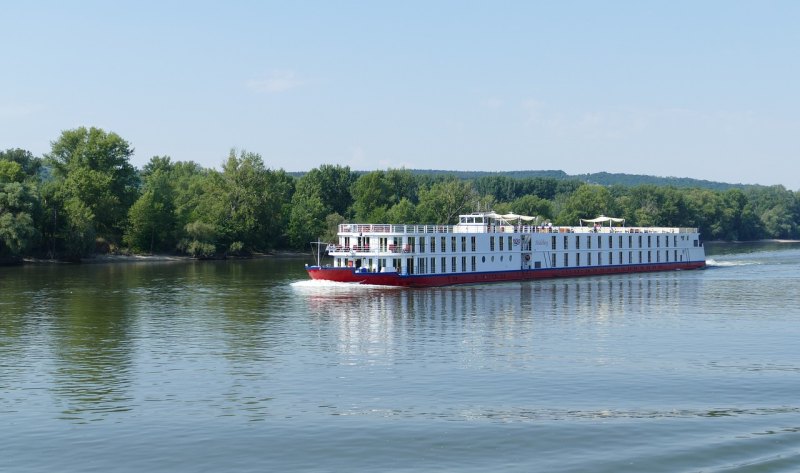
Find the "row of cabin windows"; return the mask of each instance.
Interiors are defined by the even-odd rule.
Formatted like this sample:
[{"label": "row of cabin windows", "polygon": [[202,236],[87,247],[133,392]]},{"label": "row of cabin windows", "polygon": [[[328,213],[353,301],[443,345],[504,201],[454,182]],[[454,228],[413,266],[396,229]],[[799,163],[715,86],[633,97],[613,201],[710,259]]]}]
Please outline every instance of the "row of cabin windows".
[{"label": "row of cabin windows", "polygon": [[[467,263],[468,261],[466,256],[460,257],[460,268],[457,264],[459,260],[456,256],[451,257],[442,257],[439,259],[440,267],[438,273],[441,274],[449,272],[455,273],[460,271],[464,273],[468,271]],[[414,270],[414,274],[437,274],[437,260],[435,257],[427,258],[422,257],[417,259],[417,266]],[[477,271],[477,261],[476,256],[471,256],[469,270],[473,272]],[[448,266],[448,259],[449,261],[449,269]]]},{"label": "row of cabin windows", "polygon": [[[503,251],[507,248],[510,251],[512,248],[512,236],[505,237],[505,238],[501,236],[496,238],[497,240],[499,251]],[[490,250],[491,252],[495,251],[495,236],[490,236]],[[507,241],[507,245],[508,246],[504,245],[504,241]]]},{"label": "row of cabin windows", "polygon": [[[584,237],[577,235],[574,239],[575,249],[581,249],[581,239],[585,240],[586,249],[592,249],[593,241],[596,237],[596,249],[602,249],[604,239],[607,239],[607,248],[614,248],[614,235],[587,235]],[[641,233],[636,240],[633,235],[627,235],[627,248],[633,248],[635,241],[638,243],[638,248],[653,247],[653,242],[655,241],[655,247],[661,247],[662,240],[661,235],[656,235],[654,240],[652,235],[646,235],[646,241]],[[563,235],[563,245],[561,249],[569,249],[569,245],[570,235]],[[625,235],[617,235],[617,248],[623,248]],[[551,238],[551,249],[557,250],[557,236],[553,235]],[[663,241],[665,247],[670,247],[670,236],[664,235]],[[678,247],[678,235],[672,235],[672,246]],[[685,237],[681,235],[681,240]]]},{"label": "row of cabin windows", "polygon": [[[640,251],[627,251],[627,261],[623,260],[625,252],[622,251],[616,252],[617,257],[615,263],[615,252],[612,251],[608,252],[608,256],[607,263],[604,263],[604,253],[599,252],[595,253],[586,253],[585,266],[593,266],[593,255],[596,255],[596,265],[610,264],[608,265],[618,264],[653,263],[651,262],[661,263],[662,251],[648,251]],[[582,266],[582,253],[574,253],[574,266]],[[563,267],[570,267],[570,253],[563,253]],[[678,254],[678,250],[673,250],[672,255],[672,262],[682,261],[683,256]],[[551,254],[551,267],[557,267],[557,254]],[[670,250],[663,251],[664,262],[670,262]],[[638,261],[634,260],[634,255],[638,253]],[[653,261],[653,253],[655,253],[655,261]]]},{"label": "row of cabin windows", "polygon": [[[428,238],[424,237],[409,237],[407,245],[411,248],[417,247],[417,252],[422,253],[429,251],[433,253],[437,252],[437,237],[432,237]],[[477,242],[475,236],[469,237],[469,244],[466,236],[461,236],[459,240],[457,236],[451,236],[449,244],[450,252],[455,253],[460,249],[462,253],[467,252],[468,246],[471,252],[477,252]],[[512,236],[506,237],[497,237],[497,242],[499,246],[499,251],[505,251],[506,247],[510,251],[512,247]],[[447,252],[448,246],[448,238],[444,236],[439,237],[439,247],[441,252]],[[490,237],[490,251],[494,251],[496,238],[493,236]],[[456,244],[460,242],[460,245]]]},{"label": "row of cabin windows", "polygon": [[[472,255],[469,260],[465,255],[460,258],[460,267],[458,264],[459,260],[456,256],[448,257],[442,256],[439,260],[440,266],[438,272],[439,274],[450,272],[454,273],[458,272],[477,271],[477,257]],[[432,257],[428,258],[420,257],[416,261],[416,266],[412,271],[413,274],[437,274],[437,257]],[[482,256],[482,262],[485,263],[487,256]],[[507,261],[512,261],[513,256],[509,255]],[[467,266],[468,261],[471,263]],[[494,261],[494,256],[491,260]]]}]

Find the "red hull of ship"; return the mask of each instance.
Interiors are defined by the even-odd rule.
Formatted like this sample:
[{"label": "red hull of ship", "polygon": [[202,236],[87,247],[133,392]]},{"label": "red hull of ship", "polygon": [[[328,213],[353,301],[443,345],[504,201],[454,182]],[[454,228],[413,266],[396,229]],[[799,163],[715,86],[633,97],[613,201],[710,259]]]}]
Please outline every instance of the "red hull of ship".
[{"label": "red hull of ship", "polygon": [[705,262],[680,262],[676,263],[642,264],[638,265],[587,267],[551,269],[538,269],[511,271],[476,273],[462,273],[423,275],[401,275],[397,273],[381,273],[361,272],[351,268],[337,267],[326,267],[312,266],[306,268],[311,279],[347,283],[408,287],[433,287],[460,284],[467,284],[517,281],[566,277],[575,277],[614,274],[699,269],[705,267]]}]

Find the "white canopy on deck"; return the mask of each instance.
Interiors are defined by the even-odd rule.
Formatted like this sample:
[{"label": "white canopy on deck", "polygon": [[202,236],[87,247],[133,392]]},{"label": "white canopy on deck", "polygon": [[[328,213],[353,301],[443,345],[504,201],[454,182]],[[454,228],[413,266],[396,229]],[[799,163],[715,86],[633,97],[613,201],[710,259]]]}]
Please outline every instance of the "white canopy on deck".
[{"label": "white canopy on deck", "polygon": [[535,221],[538,217],[520,215],[512,213],[506,214],[498,214],[493,212],[486,215],[490,217],[496,219],[508,221],[518,220],[527,221]]},{"label": "white canopy on deck", "polygon": [[589,223],[600,223],[600,224],[608,222],[610,226],[613,223],[622,223],[624,226],[625,218],[619,218],[607,217],[602,215],[598,217],[593,219],[580,219],[582,225],[584,222]]}]

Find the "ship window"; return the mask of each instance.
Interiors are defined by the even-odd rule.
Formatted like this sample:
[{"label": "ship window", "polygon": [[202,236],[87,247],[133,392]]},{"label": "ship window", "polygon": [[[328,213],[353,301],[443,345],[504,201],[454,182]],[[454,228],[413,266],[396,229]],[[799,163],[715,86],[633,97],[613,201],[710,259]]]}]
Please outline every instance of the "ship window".
[{"label": "ship window", "polygon": [[456,251],[456,238],[457,237],[453,236],[451,238],[451,252],[455,253]]},{"label": "ship window", "polygon": [[586,237],[587,241],[587,249],[591,249],[592,247],[592,239],[590,235]]},{"label": "ship window", "polygon": [[652,262],[652,256],[651,251],[648,251],[647,254],[647,262],[650,263]]},{"label": "ship window", "polygon": [[476,238],[477,237],[473,236],[471,238],[471,251],[474,252],[476,251]]},{"label": "ship window", "polygon": [[580,248],[580,237],[576,237],[575,246],[575,248],[579,250]]},{"label": "ship window", "polygon": [[633,245],[633,239],[632,235],[629,235],[628,240],[628,246],[630,249]]},{"label": "ship window", "polygon": [[602,239],[600,235],[598,235],[597,238],[597,248],[600,249],[602,248]]},{"label": "ship window", "polygon": [[512,238],[513,237],[509,236],[507,238],[507,247],[510,252],[512,249]]},{"label": "ship window", "polygon": [[419,251],[420,253],[424,253],[425,251],[426,242],[426,238],[424,237],[420,237],[419,240]]},{"label": "ship window", "polygon": [[587,256],[587,265],[590,266],[592,265],[592,253],[588,253]]},{"label": "ship window", "polygon": [[618,238],[618,247],[621,248],[623,247],[623,238],[621,234]]},{"label": "ship window", "polygon": [[623,253],[621,250],[619,253],[619,264],[623,264]]},{"label": "ship window", "polygon": [[495,238],[496,237],[492,236],[490,238],[490,251],[494,251],[495,247]]},{"label": "ship window", "polygon": [[553,254],[551,256],[551,265],[554,269],[556,266],[556,256],[557,255]]},{"label": "ship window", "polygon": [[485,263],[486,259],[485,256],[482,256],[482,263]]},{"label": "ship window", "polygon": [[466,238],[467,237],[463,236],[461,238],[461,250],[462,252],[466,252],[467,251],[466,246]]},{"label": "ship window", "polygon": [[613,252],[609,252],[609,255],[608,264],[611,265],[613,264]]},{"label": "ship window", "polygon": [[602,265],[602,253],[598,253],[598,259],[597,263],[598,265]]},{"label": "ship window", "polygon": [[565,235],[563,237],[563,249],[568,249],[568,237],[569,236]]},{"label": "ship window", "polygon": [[652,239],[651,235],[648,235],[647,240],[647,244],[648,248],[652,246]]},{"label": "ship window", "polygon": [[440,244],[441,242],[440,249],[441,247],[441,252],[446,252],[446,237],[441,237]]},{"label": "ship window", "polygon": [[552,250],[556,250],[556,236],[551,236],[551,248]]},{"label": "ship window", "polygon": [[608,246],[609,248],[613,248],[613,237],[610,235],[609,234],[608,241]]},{"label": "ship window", "polygon": [[642,235],[639,235],[638,238],[638,245],[640,249],[642,246]]},{"label": "ship window", "polygon": [[466,256],[462,256],[461,263],[462,268],[462,272],[466,272],[467,271]]},{"label": "ship window", "polygon": [[476,270],[476,256],[472,256],[471,259],[471,268],[472,272],[475,272]]},{"label": "ship window", "polygon": [[569,262],[568,257],[569,257],[569,253],[564,253],[563,258],[563,265],[564,267],[568,267],[569,266]]},{"label": "ship window", "polygon": [[431,257],[430,260],[430,270],[431,274],[435,274],[436,272],[436,259],[433,257]]},{"label": "ship window", "polygon": [[435,253],[436,251],[436,239],[435,237],[431,237],[430,240],[430,251],[431,253]]},{"label": "ship window", "polygon": [[456,257],[454,256],[452,257],[451,258],[451,272],[455,272],[457,271],[456,262]]},{"label": "ship window", "polygon": [[[578,253],[576,255],[576,266],[580,266],[581,264],[581,255],[582,254]],[[576,242],[578,241],[580,240],[576,240]]]},{"label": "ship window", "polygon": [[502,251],[504,250],[504,241],[502,237],[500,237],[498,238],[499,242],[499,250]]}]

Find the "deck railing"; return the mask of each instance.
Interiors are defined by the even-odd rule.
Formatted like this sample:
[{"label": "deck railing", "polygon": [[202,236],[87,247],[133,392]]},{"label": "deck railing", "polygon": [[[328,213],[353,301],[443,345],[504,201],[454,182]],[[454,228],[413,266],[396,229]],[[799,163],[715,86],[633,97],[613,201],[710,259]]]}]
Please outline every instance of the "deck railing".
[{"label": "deck railing", "polygon": [[396,235],[414,235],[436,233],[541,233],[601,233],[605,234],[656,233],[697,233],[697,228],[685,227],[604,227],[570,226],[488,225],[477,226],[443,225],[408,225],[386,224],[340,224],[337,231],[341,234],[350,234],[354,236],[361,234],[377,234],[384,233]]}]

